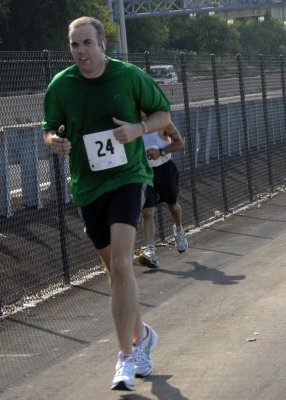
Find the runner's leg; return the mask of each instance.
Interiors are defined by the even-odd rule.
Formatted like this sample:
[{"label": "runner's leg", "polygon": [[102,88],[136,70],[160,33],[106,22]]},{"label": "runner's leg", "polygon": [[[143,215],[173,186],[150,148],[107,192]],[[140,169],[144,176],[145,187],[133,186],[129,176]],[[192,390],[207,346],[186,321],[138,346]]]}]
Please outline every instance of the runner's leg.
[{"label": "runner's leg", "polygon": [[167,204],[168,208],[171,213],[173,219],[176,226],[179,227],[182,225],[182,211],[181,207],[178,203],[172,204],[174,205]]},{"label": "runner's leg", "polygon": [[132,258],[136,233],[136,229],[130,225],[119,223],[114,223],[111,227],[111,239],[110,266],[111,286],[112,312],[116,328],[120,349],[124,353],[133,353],[132,342],[134,334],[141,332],[142,328],[142,323],[139,311],[138,300],[138,292],[137,283],[134,275]]},{"label": "runner's leg", "polygon": [[142,223],[144,236],[146,244],[147,245],[154,245],[155,237],[155,223],[154,219],[155,213],[155,207],[147,207],[149,208],[144,208],[142,214],[143,214],[143,218]]}]

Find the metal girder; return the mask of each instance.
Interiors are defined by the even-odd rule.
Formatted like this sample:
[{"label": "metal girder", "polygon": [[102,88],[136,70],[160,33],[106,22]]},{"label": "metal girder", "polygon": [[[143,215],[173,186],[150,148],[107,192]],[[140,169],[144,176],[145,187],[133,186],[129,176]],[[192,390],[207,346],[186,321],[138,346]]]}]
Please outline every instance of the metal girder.
[{"label": "metal girder", "polygon": [[[286,0],[206,0],[123,0],[125,19],[142,18],[161,16],[167,16],[183,14],[187,14],[205,12],[215,12],[233,10],[256,8],[275,7],[286,5]],[[118,0],[111,0],[112,7],[114,11],[114,19],[119,19]]]}]

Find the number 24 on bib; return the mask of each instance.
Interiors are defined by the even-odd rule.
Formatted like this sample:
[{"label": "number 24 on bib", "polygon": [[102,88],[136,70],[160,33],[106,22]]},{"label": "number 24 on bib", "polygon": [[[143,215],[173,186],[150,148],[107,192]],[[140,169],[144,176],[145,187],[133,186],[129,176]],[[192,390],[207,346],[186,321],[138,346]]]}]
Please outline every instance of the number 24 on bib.
[{"label": "number 24 on bib", "polygon": [[103,131],[84,135],[83,138],[85,146],[90,167],[91,171],[98,171],[102,170],[116,167],[127,163],[127,159],[125,151],[124,145],[118,142],[115,138],[112,130],[106,130],[108,131]]}]

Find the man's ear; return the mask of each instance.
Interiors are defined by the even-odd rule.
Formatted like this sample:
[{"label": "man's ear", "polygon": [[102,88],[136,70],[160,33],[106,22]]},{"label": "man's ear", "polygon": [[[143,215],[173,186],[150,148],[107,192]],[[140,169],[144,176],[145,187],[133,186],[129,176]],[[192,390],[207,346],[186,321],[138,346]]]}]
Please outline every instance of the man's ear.
[{"label": "man's ear", "polygon": [[105,51],[106,49],[106,43],[107,43],[106,39],[104,39],[101,44],[102,49]]}]

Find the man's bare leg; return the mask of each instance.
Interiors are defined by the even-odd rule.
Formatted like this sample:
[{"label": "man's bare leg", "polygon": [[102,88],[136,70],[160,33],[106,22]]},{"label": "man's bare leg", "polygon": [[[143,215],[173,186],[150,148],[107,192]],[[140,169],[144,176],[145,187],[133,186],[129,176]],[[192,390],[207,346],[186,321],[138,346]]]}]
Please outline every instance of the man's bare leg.
[{"label": "man's bare leg", "polygon": [[176,226],[176,227],[180,227],[182,224],[182,210],[181,206],[177,203],[173,204],[175,205],[171,205],[167,204],[168,208],[172,215],[172,217]]},{"label": "man's bare leg", "polygon": [[142,224],[144,236],[146,244],[147,245],[154,245],[155,237],[155,223],[154,219],[155,211],[155,207],[150,207],[143,209],[143,213],[142,211],[143,217]]},{"label": "man's bare leg", "polygon": [[136,232],[135,228],[130,225],[124,224],[116,223],[111,226],[111,245],[106,248],[98,251],[106,264],[110,275],[111,293],[111,303],[112,311],[119,343],[120,351],[124,353],[133,353],[132,343],[134,335],[141,335],[142,327],[142,323],[139,310],[138,299],[138,292],[137,283],[134,275],[132,258]]}]

